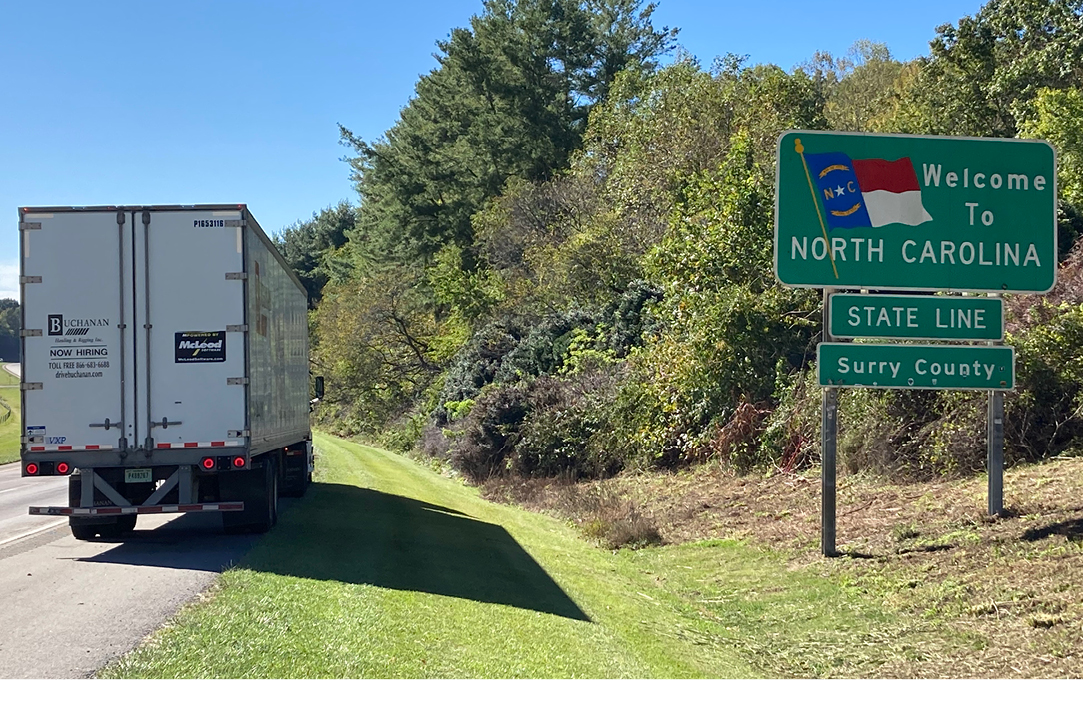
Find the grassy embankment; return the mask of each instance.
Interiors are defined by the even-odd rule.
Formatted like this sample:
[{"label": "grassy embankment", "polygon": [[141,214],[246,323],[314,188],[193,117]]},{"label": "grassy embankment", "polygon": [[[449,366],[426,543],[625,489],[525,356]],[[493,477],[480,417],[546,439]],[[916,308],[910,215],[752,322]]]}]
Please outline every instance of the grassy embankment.
[{"label": "grassy embankment", "polygon": [[550,516],[482,500],[476,491],[393,454],[320,435],[318,480],[304,500],[283,514],[277,527],[236,568],[227,570],[208,597],[189,606],[135,651],[101,672],[104,677],[709,677],[864,675],[893,654],[907,654],[911,630],[854,585],[840,583],[821,568],[789,569],[785,555],[754,549],[739,541],[709,541],[631,551],[607,552],[583,540],[573,527]]},{"label": "grassy embankment", "polygon": [[21,414],[20,409],[21,400],[19,386],[19,378],[0,368],[0,397],[12,411],[8,415],[8,409],[0,405],[0,417],[7,416],[6,420],[0,421],[0,464],[4,464],[19,460]]},{"label": "grassy embankment", "polygon": [[[1083,457],[1063,457],[1042,464],[1012,468],[1005,475],[1005,515],[995,520],[986,515],[987,481],[985,477],[917,481],[852,475],[839,479],[837,538],[842,557],[828,561],[819,556],[819,481],[817,469],[803,474],[735,475],[707,466],[677,474],[629,475],[596,485],[650,519],[673,550],[699,537],[734,538],[781,555],[792,567],[820,571],[838,583],[860,590],[892,615],[905,632],[893,643],[872,651],[873,663],[864,666],[845,664],[838,672],[891,677],[1080,678],[1083,674]],[[821,665],[836,652],[829,647],[803,643],[799,634],[787,660],[782,655],[784,634],[766,653],[777,673]],[[674,590],[683,596],[695,592],[695,582]],[[589,486],[575,491],[599,494]]]}]

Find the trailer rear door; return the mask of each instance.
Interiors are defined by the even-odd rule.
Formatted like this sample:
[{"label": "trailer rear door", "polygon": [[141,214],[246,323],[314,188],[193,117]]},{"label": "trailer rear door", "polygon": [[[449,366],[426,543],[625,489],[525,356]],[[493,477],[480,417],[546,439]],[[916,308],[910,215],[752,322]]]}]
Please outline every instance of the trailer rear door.
[{"label": "trailer rear door", "polygon": [[127,388],[123,377],[126,346],[122,333],[127,309],[123,292],[132,268],[125,256],[126,215],[111,211],[25,213],[21,216],[22,304],[24,337],[23,393],[26,445],[31,450],[67,450],[116,448],[133,441],[131,418],[125,414]]},{"label": "trailer rear door", "polygon": [[136,286],[143,303],[135,308],[138,319],[137,338],[140,432],[148,448],[239,446],[246,442],[238,434],[246,428],[244,261],[242,211],[238,210],[153,210],[138,216],[141,241],[136,244]]}]

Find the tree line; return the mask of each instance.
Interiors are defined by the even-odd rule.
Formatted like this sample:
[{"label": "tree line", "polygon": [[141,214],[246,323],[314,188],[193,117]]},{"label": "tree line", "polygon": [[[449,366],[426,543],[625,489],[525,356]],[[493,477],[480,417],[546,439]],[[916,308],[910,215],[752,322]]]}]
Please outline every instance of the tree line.
[{"label": "tree line", "polygon": [[[655,5],[635,0],[486,0],[480,13],[438,45],[438,67],[421,78],[395,125],[380,139],[366,140],[341,127],[358,196],[283,230],[276,239],[310,292],[313,362],[329,389],[318,420],[336,433],[365,435],[399,450],[413,449],[446,459],[468,476],[599,477],[631,467],[670,467],[716,458],[735,465],[795,469],[818,460],[819,389],[811,372],[821,328],[819,292],[780,287],[772,273],[775,143],[790,128],[1048,139],[1058,150],[1059,249],[1064,266],[1053,294],[1008,298],[1007,341],[1017,348],[1017,392],[1007,397],[1006,450],[1009,460],[1037,459],[1077,447],[1083,430],[1083,286],[1078,239],[1083,231],[1083,0],[992,0],[973,15],[935,29],[928,56],[900,62],[885,46],[862,39],[840,58],[821,52],[791,71],[725,54],[706,68],[677,46],[678,30],[654,26]],[[974,393],[847,390],[841,394],[840,460],[846,468],[923,475],[977,471],[984,459],[984,395]]]}]

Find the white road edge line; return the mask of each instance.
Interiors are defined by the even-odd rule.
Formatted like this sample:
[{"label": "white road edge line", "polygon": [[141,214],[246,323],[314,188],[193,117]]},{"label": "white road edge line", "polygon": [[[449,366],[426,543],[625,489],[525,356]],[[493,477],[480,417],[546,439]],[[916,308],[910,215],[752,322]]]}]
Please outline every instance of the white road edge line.
[{"label": "white road edge line", "polygon": [[0,547],[21,540],[57,527],[67,522],[67,519],[60,519],[50,524],[39,528],[38,528],[4,540],[0,540]]}]

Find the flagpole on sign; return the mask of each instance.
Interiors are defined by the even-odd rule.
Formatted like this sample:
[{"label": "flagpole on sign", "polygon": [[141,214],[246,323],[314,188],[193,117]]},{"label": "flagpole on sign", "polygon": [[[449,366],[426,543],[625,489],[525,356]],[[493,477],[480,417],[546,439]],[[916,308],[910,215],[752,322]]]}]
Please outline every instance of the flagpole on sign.
[{"label": "flagpole on sign", "polygon": [[812,198],[822,229],[825,246],[827,249],[835,279],[839,278],[833,254],[833,250],[830,239],[827,232],[823,217],[820,211],[820,206],[814,188],[811,177],[804,154],[804,149],[800,138],[795,138],[795,150],[800,155],[808,182]]}]

